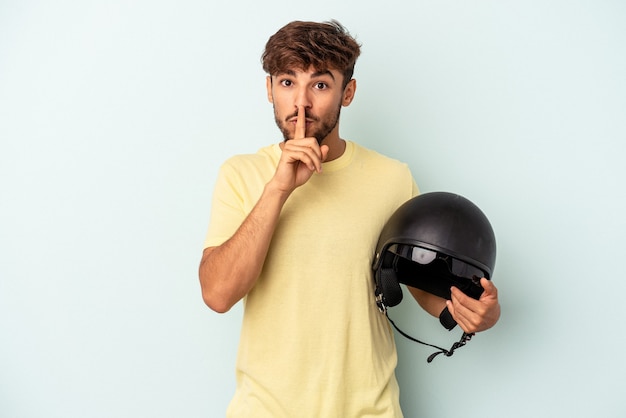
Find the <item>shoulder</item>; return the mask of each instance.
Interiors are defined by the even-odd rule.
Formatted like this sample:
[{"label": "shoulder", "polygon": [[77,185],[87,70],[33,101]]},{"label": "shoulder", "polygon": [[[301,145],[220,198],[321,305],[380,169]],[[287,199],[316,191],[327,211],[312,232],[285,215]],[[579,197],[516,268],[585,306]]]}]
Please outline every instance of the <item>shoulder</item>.
[{"label": "shoulder", "polygon": [[277,160],[274,156],[273,146],[267,146],[252,154],[240,154],[234,155],[223,162],[219,169],[214,190],[214,195],[224,199],[224,196],[234,196],[233,200],[240,202],[246,210],[251,210],[251,206],[256,202],[268,180],[274,175]]},{"label": "shoulder", "polygon": [[234,155],[223,162],[220,172],[239,172],[260,171],[264,171],[268,169],[274,169],[280,157],[278,143],[260,148],[256,153]]},{"label": "shoulder", "polygon": [[359,161],[359,165],[363,168],[362,172],[368,177],[369,184],[382,195],[387,194],[395,195],[402,202],[418,194],[419,190],[410,168],[408,164],[399,160],[385,155],[377,151],[355,144],[355,160]]},{"label": "shoulder", "polygon": [[355,143],[354,145],[355,149],[355,159],[359,160],[361,163],[379,167],[380,169],[391,170],[391,172],[404,173],[402,174],[411,176],[410,170],[407,164],[397,159],[385,155],[379,152]]}]

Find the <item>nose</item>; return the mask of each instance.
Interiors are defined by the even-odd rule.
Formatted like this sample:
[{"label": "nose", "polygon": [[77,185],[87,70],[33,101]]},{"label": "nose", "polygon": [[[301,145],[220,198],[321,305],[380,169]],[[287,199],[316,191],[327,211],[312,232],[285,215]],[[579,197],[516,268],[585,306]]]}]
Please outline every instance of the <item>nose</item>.
[{"label": "nose", "polygon": [[305,109],[309,109],[312,105],[310,97],[310,90],[305,86],[303,86],[299,88],[298,87],[295,98],[295,103],[294,103],[296,110],[301,106],[305,108]]}]

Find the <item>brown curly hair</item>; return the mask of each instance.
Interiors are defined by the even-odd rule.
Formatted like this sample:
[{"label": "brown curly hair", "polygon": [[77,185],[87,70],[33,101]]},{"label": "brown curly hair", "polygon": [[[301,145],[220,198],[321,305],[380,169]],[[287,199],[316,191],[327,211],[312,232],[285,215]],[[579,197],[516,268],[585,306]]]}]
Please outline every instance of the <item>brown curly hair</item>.
[{"label": "brown curly hair", "polygon": [[269,38],[262,56],[263,69],[270,75],[275,75],[290,70],[297,69],[306,71],[311,67],[318,71],[335,70],[342,72],[344,79],[344,88],[352,78],[356,61],[360,53],[360,46],[356,41],[340,23],[335,20],[321,23],[297,21],[287,24],[275,34]]}]

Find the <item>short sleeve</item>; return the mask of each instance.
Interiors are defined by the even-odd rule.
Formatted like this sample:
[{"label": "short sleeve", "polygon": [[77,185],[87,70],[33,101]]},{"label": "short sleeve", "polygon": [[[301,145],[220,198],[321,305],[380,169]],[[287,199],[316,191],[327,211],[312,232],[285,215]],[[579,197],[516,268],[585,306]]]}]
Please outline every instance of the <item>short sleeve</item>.
[{"label": "short sleeve", "polygon": [[232,164],[226,161],[220,168],[214,189],[211,210],[209,225],[204,244],[204,248],[220,245],[234,234],[241,224],[247,215],[244,206],[244,200],[242,194],[242,179]]}]

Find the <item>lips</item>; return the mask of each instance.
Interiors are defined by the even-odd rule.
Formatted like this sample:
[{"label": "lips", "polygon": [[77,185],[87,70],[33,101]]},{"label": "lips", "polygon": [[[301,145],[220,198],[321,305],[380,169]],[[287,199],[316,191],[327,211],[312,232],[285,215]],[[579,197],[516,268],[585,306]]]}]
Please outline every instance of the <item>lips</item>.
[{"label": "lips", "polygon": [[[298,118],[298,114],[296,112],[295,114],[289,115],[285,120],[290,123],[296,123]],[[305,120],[307,124],[309,124],[315,122],[319,120],[319,118],[314,117],[305,115]]]},{"label": "lips", "polygon": [[[311,119],[307,119],[306,118],[305,123],[307,126],[315,122],[316,121]],[[294,124],[298,123],[297,122],[297,119],[292,119],[287,122]]]},{"label": "lips", "polygon": [[[287,122],[292,123],[296,123],[298,119],[296,118],[298,117],[289,117],[291,118],[287,118]],[[307,118],[309,117],[305,118],[305,121],[308,125],[308,123],[312,123],[316,121],[318,119],[314,118]]]}]

